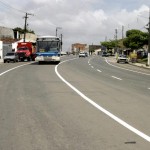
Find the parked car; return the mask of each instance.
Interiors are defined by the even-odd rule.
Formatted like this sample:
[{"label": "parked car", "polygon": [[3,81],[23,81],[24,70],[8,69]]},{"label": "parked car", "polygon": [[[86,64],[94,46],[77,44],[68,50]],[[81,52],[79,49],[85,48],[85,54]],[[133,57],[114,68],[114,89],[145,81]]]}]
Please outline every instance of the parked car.
[{"label": "parked car", "polygon": [[86,57],[88,57],[88,52],[85,52]]},{"label": "parked car", "polygon": [[124,62],[124,63],[128,63],[129,61],[128,57],[125,55],[119,55],[117,59],[117,63]]},{"label": "parked car", "polygon": [[84,52],[80,52],[79,55],[79,57],[86,57],[86,53]]},{"label": "parked car", "polygon": [[4,57],[4,63],[7,62],[15,62],[13,63],[18,62],[19,59],[17,54],[14,52],[11,52],[7,53]]},{"label": "parked car", "polygon": [[102,57],[108,57],[110,55],[106,52],[102,52]]}]

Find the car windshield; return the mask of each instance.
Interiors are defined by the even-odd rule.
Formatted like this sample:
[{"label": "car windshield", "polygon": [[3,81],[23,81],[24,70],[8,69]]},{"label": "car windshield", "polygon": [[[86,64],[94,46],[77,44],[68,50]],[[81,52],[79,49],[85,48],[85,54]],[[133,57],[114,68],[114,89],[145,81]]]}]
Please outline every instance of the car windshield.
[{"label": "car windshield", "polygon": [[122,57],[126,58],[128,56],[124,55],[120,55],[120,57]]},{"label": "car windshield", "polygon": [[6,56],[13,56],[15,54],[13,53],[7,53]]},{"label": "car windshield", "polygon": [[28,50],[28,48],[26,47],[21,47],[17,49],[19,50],[18,51],[24,50]]}]

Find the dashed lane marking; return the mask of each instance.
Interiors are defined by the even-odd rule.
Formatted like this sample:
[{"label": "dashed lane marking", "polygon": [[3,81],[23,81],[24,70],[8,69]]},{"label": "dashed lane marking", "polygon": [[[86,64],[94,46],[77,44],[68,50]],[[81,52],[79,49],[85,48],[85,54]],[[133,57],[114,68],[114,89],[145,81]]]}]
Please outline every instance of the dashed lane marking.
[{"label": "dashed lane marking", "polygon": [[101,70],[97,69],[98,72],[103,72]]},{"label": "dashed lane marking", "polygon": [[115,76],[113,76],[111,77],[118,80],[122,80],[122,79]]}]

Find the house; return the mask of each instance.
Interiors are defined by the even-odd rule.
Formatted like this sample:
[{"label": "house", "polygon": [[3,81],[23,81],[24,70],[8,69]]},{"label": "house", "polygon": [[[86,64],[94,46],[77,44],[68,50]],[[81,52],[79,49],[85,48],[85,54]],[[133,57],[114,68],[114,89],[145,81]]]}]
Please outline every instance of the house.
[{"label": "house", "polygon": [[87,44],[75,43],[76,44],[72,44],[72,52],[73,54],[77,54],[81,51],[85,51],[86,49]]},{"label": "house", "polygon": [[[7,52],[16,51],[17,49],[17,43],[19,42],[23,42],[24,34],[19,34],[19,32],[15,31],[11,28],[7,28],[7,27],[0,26],[0,62],[4,61],[3,60],[4,55],[5,56]],[[26,33],[26,37],[25,41],[30,42],[31,42],[35,43],[36,41],[37,36],[34,34],[30,33]]]}]

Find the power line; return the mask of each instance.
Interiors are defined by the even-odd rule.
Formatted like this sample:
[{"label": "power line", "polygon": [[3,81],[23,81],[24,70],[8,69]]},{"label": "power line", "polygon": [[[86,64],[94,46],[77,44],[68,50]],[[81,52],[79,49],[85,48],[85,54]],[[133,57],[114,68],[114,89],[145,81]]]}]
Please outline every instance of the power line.
[{"label": "power line", "polygon": [[26,12],[19,9],[13,7],[5,2],[4,2],[0,0],[0,4],[1,3],[8,8],[10,8],[14,10],[18,11],[22,13],[26,13]]}]

